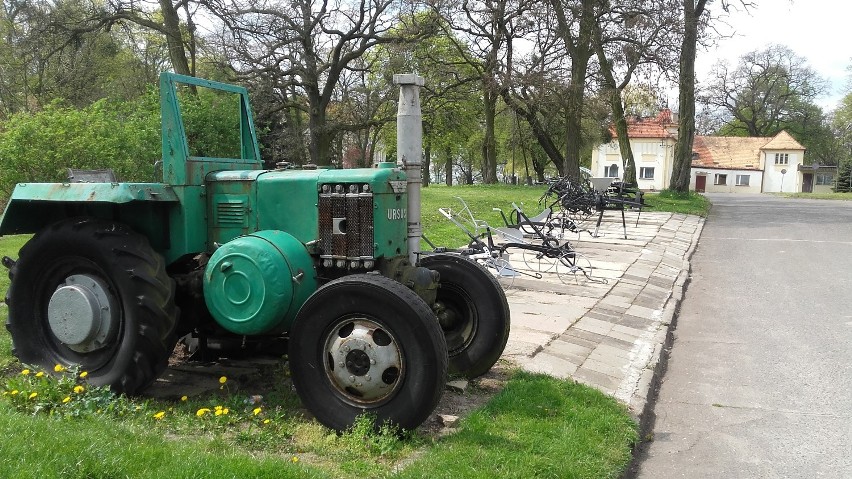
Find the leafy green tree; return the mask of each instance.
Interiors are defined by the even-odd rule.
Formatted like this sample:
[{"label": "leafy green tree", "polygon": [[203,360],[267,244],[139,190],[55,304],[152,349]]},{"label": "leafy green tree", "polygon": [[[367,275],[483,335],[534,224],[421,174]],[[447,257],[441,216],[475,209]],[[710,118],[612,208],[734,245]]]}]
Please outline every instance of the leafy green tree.
[{"label": "leafy green tree", "polygon": [[732,69],[724,62],[718,63],[711,73],[711,79],[700,98],[701,103],[725,112],[730,119],[725,129],[728,134],[743,131],[744,136],[773,136],[783,129],[798,129],[804,131],[821,122],[822,113],[814,104],[815,99],[826,90],[825,82],[807,63],[805,59],[796,55],[790,48],[780,45],[771,45],[765,49],[748,53],[740,58],[738,65]]},{"label": "leafy green tree", "polygon": [[847,159],[840,164],[838,170],[838,175],[836,179],[836,183],[833,189],[836,192],[852,192],[852,160]]}]

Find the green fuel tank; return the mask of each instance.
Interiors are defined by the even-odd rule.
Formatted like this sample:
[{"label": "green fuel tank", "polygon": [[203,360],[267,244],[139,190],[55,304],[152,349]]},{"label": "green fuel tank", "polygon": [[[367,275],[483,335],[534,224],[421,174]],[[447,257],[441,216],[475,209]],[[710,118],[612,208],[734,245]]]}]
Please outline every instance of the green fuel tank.
[{"label": "green fuel tank", "polygon": [[231,332],[242,335],[278,333],[288,329],[300,307],[317,288],[316,274],[311,256],[303,244],[292,235],[278,230],[265,230],[239,237],[219,247],[212,255],[205,269],[204,282],[204,296],[207,307],[219,325]]}]

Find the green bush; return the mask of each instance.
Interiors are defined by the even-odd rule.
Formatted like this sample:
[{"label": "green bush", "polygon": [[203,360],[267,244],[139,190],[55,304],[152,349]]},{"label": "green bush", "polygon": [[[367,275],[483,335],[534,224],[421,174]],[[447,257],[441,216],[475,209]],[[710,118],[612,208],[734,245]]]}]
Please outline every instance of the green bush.
[{"label": "green bush", "polygon": [[160,158],[159,112],[144,98],[133,102],[101,100],[81,110],[64,106],[57,102],[34,114],[23,113],[12,116],[0,132],[0,195],[6,200],[17,182],[65,181],[67,168],[88,169],[112,168],[121,181],[153,181],[154,163]]},{"label": "green bush", "polygon": [[[159,92],[151,89],[147,94],[132,101],[100,100],[83,109],[76,109],[55,101],[40,112],[15,114],[0,126],[0,202],[5,203],[17,183],[34,182],[59,182],[67,180],[67,168],[82,169],[112,169],[121,182],[144,182],[161,181],[153,166],[161,157]],[[239,105],[235,95],[225,95],[201,88],[197,96],[181,95],[181,106],[192,155],[240,158]]]}]

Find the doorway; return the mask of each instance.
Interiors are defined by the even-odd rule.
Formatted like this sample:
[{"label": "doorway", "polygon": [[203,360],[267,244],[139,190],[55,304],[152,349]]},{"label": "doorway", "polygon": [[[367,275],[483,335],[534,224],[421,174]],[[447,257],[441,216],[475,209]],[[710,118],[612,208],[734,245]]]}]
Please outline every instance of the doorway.
[{"label": "doorway", "polygon": [[706,175],[697,175],[696,178],[696,183],[695,188],[696,192],[700,193],[704,193],[705,192],[706,184]]},{"label": "doorway", "polygon": [[807,193],[813,193],[813,173],[803,173],[802,192]]}]

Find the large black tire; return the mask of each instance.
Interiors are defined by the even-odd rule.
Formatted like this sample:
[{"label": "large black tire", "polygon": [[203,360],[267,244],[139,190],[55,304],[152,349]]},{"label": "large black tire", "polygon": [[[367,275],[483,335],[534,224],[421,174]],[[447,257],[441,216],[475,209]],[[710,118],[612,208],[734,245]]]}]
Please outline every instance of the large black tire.
[{"label": "large black tire", "polygon": [[176,343],[175,329],[178,313],[174,299],[174,283],[167,275],[163,258],[151,248],[146,238],[122,224],[90,218],[73,218],[54,223],[35,235],[19,252],[19,258],[9,273],[11,284],[6,296],[9,312],[7,326],[13,341],[13,353],[25,364],[36,365],[52,370],[54,365],[77,366],[88,373],[88,381],[96,386],[109,385],[115,393],[136,394],[149,386],[165,368]]},{"label": "large black tire", "polygon": [[447,379],[447,351],[443,335],[433,312],[420,297],[398,282],[376,275],[350,275],[326,284],[310,297],[300,310],[291,331],[289,346],[289,359],[294,385],[305,407],[325,426],[342,432],[352,425],[358,415],[365,413],[375,415],[376,425],[391,423],[405,429],[415,429],[431,414],[441,398]]},{"label": "large black tire", "polygon": [[478,263],[462,256],[451,254],[435,254],[422,257],[421,266],[440,272],[440,285],[437,295],[436,309],[439,321],[444,332],[448,348],[450,372],[472,378],[483,375],[496,363],[506,346],[510,329],[510,312],[505,293],[494,276]]}]

